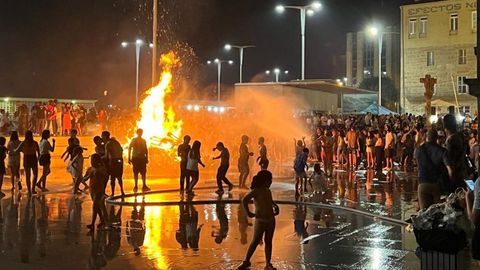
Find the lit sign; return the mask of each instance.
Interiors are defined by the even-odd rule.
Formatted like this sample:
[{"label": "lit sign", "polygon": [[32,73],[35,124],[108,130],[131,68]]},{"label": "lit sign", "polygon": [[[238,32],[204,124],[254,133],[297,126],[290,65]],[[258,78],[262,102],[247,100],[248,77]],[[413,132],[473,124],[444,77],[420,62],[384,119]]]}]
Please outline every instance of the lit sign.
[{"label": "lit sign", "polygon": [[462,5],[462,3],[450,3],[438,5],[408,9],[407,11],[410,16],[420,15],[431,14],[429,13],[450,12],[455,12],[460,10],[463,8],[476,10],[476,2],[471,2],[469,3],[465,3],[465,6]]}]

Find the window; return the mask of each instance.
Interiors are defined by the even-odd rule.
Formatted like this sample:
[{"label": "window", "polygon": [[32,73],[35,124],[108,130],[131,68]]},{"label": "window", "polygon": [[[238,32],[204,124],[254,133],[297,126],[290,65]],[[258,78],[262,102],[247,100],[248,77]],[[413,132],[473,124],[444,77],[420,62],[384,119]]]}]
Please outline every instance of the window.
[{"label": "window", "polygon": [[452,33],[456,33],[458,30],[458,14],[451,14],[450,17],[450,32]]},{"label": "window", "polygon": [[410,19],[409,24],[409,36],[410,38],[415,37],[415,36],[417,32],[417,19]]},{"label": "window", "polygon": [[458,93],[467,93],[468,91],[468,86],[465,82],[466,76],[458,76],[457,79],[457,89]]},{"label": "window", "polygon": [[439,85],[435,84],[434,83],[433,94],[434,95],[438,94],[437,93],[437,86]]},{"label": "window", "polygon": [[432,51],[428,51],[427,54],[427,66],[434,66],[435,64],[434,52]]},{"label": "window", "polygon": [[420,18],[420,19],[419,36],[422,37],[426,37],[427,34],[428,20],[426,17],[424,17]]},{"label": "window", "polygon": [[462,49],[458,50],[458,64],[461,65],[465,65],[467,62],[467,58],[466,49]]},{"label": "window", "polygon": [[462,113],[463,115],[467,114],[470,114],[470,106],[461,106],[459,107],[460,113]]},{"label": "window", "polygon": [[477,30],[477,11],[472,11],[472,29],[475,33]]}]

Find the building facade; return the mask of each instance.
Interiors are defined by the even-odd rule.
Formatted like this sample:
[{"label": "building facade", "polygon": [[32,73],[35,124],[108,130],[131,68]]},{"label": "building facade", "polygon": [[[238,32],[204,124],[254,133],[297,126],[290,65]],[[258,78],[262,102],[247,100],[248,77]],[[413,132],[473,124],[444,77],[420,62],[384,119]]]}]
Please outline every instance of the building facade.
[{"label": "building facade", "polygon": [[442,114],[454,111],[464,114],[473,114],[477,111],[475,98],[469,95],[469,90],[464,81],[467,78],[476,78],[476,57],[474,51],[476,44],[476,23],[477,17],[476,0],[445,0],[441,1],[418,1],[413,4],[401,6],[401,86],[400,101],[404,112],[423,114],[425,101],[424,97],[425,87],[419,80],[428,74],[437,79],[432,102],[433,107],[432,114]]},{"label": "building facade", "polygon": [[[346,84],[349,86],[358,87],[365,78],[378,77],[379,69],[379,47],[378,37],[374,37],[363,31],[359,32],[353,32],[347,33],[346,39]],[[390,78],[394,83],[396,89],[400,91],[400,34],[397,28],[390,26],[383,29],[382,62],[382,76]]]}]

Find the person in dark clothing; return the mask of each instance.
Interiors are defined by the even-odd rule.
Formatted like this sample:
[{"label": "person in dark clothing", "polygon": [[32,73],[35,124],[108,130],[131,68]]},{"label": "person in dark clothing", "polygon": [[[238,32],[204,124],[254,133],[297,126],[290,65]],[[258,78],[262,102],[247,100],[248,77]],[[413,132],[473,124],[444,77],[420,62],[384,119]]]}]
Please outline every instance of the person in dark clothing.
[{"label": "person in dark clothing", "polygon": [[444,127],[447,138],[445,143],[447,152],[447,168],[453,192],[456,188],[461,187],[465,188],[465,183],[464,181],[468,175],[467,171],[466,156],[466,144],[464,141],[462,134],[457,132],[457,125],[455,115],[449,114],[443,117]]},{"label": "person in dark clothing", "polygon": [[437,144],[438,132],[434,129],[432,129],[427,132],[426,142],[419,147],[415,155],[418,165],[419,184],[418,187],[418,198],[420,209],[426,209],[431,205],[439,202],[442,191],[443,181],[448,182],[448,175],[446,169],[447,160],[446,157],[447,153],[446,150]]},{"label": "person in dark clothing", "polygon": [[185,182],[189,183],[189,175],[187,171],[187,164],[188,160],[187,156],[191,149],[191,147],[189,144],[191,140],[191,136],[187,135],[185,137],[184,135],[183,143],[178,147],[177,152],[178,157],[180,157],[180,193],[183,193],[185,189]]},{"label": "person in dark clothing", "polygon": [[224,193],[223,189],[222,182],[225,182],[228,186],[228,190],[230,191],[233,189],[234,185],[227,179],[226,175],[228,171],[229,167],[229,165],[230,155],[228,150],[224,145],[222,142],[218,142],[216,146],[213,150],[213,151],[218,150],[221,152],[219,156],[213,158],[214,160],[218,159],[222,160],[221,161],[219,168],[218,168],[216,177],[217,181],[217,189],[216,193],[220,195]]}]

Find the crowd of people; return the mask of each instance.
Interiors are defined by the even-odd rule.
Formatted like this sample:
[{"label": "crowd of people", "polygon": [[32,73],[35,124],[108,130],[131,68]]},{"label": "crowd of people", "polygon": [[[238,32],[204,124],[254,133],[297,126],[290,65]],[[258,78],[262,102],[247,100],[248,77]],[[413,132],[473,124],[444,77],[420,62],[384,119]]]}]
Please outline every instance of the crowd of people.
[{"label": "crowd of people", "polygon": [[61,103],[56,100],[50,100],[47,102],[36,102],[31,108],[24,104],[18,106],[14,114],[10,114],[3,109],[0,110],[0,134],[7,134],[12,131],[16,131],[23,136],[29,130],[36,134],[40,134],[45,129],[49,130],[53,136],[68,136],[71,129],[77,130],[80,135],[89,134],[88,125],[94,126],[99,125],[103,131],[107,128],[108,114],[106,108],[93,108],[87,109],[83,106],[79,104],[69,103]]},{"label": "crowd of people", "polygon": [[[350,173],[361,169],[379,174],[399,170],[418,173],[418,201],[420,209],[426,209],[431,205],[439,202],[442,194],[449,194],[460,188],[467,189],[464,179],[475,179],[480,150],[477,131],[464,123],[459,125],[454,115],[447,115],[430,125],[424,117],[407,114],[379,116],[367,115],[336,116],[322,115],[305,118],[305,124],[311,132],[310,138],[294,139],[293,168],[296,194],[306,193],[309,183],[314,193],[321,191],[337,169],[347,169]],[[70,127],[64,134],[68,134],[68,145],[61,157],[68,162],[67,170],[72,176],[73,193],[89,192],[93,202],[92,221],[87,227],[91,232],[96,228],[97,215],[100,220],[98,227],[109,226],[112,217],[107,212],[105,202],[107,185],[110,180],[110,196],[114,196],[117,183],[121,194],[125,195],[123,184],[124,158],[124,148],[107,130],[92,139],[96,148],[90,158],[90,167],[84,171],[84,153],[87,149],[81,145],[77,128]],[[247,188],[251,167],[251,159],[256,154],[249,148],[250,136],[244,135],[239,138],[237,169],[238,173],[238,188],[251,190],[242,200],[248,216],[257,218],[254,229],[254,237],[245,259],[239,269],[248,269],[251,257],[260,240],[265,237],[268,269],[275,269],[270,265],[271,243],[275,226],[274,216],[279,213],[271,197],[270,187],[273,175],[268,170],[270,162],[267,153],[266,138],[258,137],[258,149],[255,161],[259,170]],[[56,143],[49,128],[54,126],[52,121],[30,127],[40,128],[41,139],[38,143],[33,136],[38,130],[25,130],[25,140],[20,141],[18,131],[12,131],[8,143],[5,137],[0,137],[0,191],[7,171],[6,158],[10,174],[12,189],[23,189],[20,173],[20,162],[22,153],[26,190],[29,196],[48,191],[47,179],[51,171],[51,153],[56,151]],[[193,198],[195,187],[199,181],[199,166],[205,167],[201,153],[201,142],[196,140],[190,145],[192,138],[187,134],[177,149],[180,166],[179,192]],[[140,128],[128,146],[128,161],[133,167],[134,185],[133,192],[139,191],[138,179],[142,178],[142,191],[149,191],[147,184],[147,165],[149,161],[148,146]],[[231,192],[235,185],[227,177],[231,162],[231,154],[225,143],[217,142],[213,151],[220,153],[212,159],[220,161],[216,175],[217,188],[216,193],[220,196],[225,193],[224,186]],[[472,221],[480,226],[480,186],[467,192],[465,204]],[[252,213],[248,208],[248,201],[255,200],[256,212]],[[43,168],[39,179],[39,166]],[[308,169],[313,166],[313,173]]]}]

